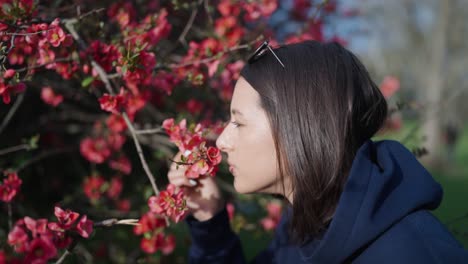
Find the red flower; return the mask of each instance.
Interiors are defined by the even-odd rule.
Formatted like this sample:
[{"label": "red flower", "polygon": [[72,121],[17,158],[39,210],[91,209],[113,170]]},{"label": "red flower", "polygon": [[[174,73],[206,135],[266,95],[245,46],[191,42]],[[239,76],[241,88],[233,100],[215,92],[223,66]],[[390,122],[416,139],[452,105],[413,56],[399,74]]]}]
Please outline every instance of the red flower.
[{"label": "red flower", "polygon": [[8,244],[12,246],[17,253],[22,253],[26,252],[29,247],[29,239],[28,234],[27,234],[25,229],[20,226],[24,226],[24,222],[22,218],[20,221],[19,219],[13,228],[9,233],[8,236]]},{"label": "red flower", "polygon": [[151,212],[148,212],[142,216],[139,221],[138,225],[134,227],[134,233],[137,235],[141,235],[147,233],[155,232],[159,232],[163,230],[164,227],[166,227],[166,223],[165,219],[160,216],[156,214]]},{"label": "red flower", "polygon": [[227,203],[226,208],[226,209],[228,213],[229,220],[230,220],[231,222],[234,217],[235,212],[235,208],[233,204],[231,203]]},{"label": "red flower", "polygon": [[8,79],[13,77],[16,73],[16,71],[12,69],[7,69],[9,70],[6,70],[3,76],[4,79]]},{"label": "red flower", "polygon": [[217,165],[221,162],[222,158],[221,154],[219,149],[215,147],[212,147],[210,146],[207,151],[207,155],[209,160],[212,164],[210,165]]},{"label": "red flower", "polygon": [[26,227],[26,228],[30,230],[32,234],[32,238],[37,237],[40,235],[47,235],[48,232],[47,227],[47,222],[49,222],[45,219],[38,219],[36,220],[29,217],[24,217],[24,223]]},{"label": "red flower", "polygon": [[123,89],[121,89],[119,94],[117,95],[110,95],[106,93],[100,98],[99,99],[100,106],[103,110],[117,114],[121,112],[124,108],[127,102],[127,100],[125,96],[125,93]]},{"label": "red flower", "polygon": [[116,204],[117,209],[123,212],[128,212],[130,209],[131,205],[129,200],[127,199],[124,199],[117,201]]},{"label": "red flower", "polygon": [[122,116],[114,114],[112,115],[110,115],[106,120],[106,124],[112,132],[123,132],[127,127],[125,121]]},{"label": "red flower", "polygon": [[47,38],[49,42],[52,46],[57,47],[65,40],[66,36],[64,32],[60,26],[59,25],[59,20],[57,17],[51,24],[51,26],[47,32]]},{"label": "red flower", "polygon": [[109,147],[113,150],[120,150],[123,144],[125,143],[126,139],[122,134],[118,133],[112,133],[108,135],[107,139],[107,143]]},{"label": "red flower", "polygon": [[262,219],[260,223],[265,230],[271,230],[275,228],[278,224],[280,220],[281,216],[281,204],[277,202],[269,202],[267,205],[268,216],[267,217]]},{"label": "red flower", "polygon": [[397,77],[391,76],[386,76],[382,82],[380,86],[380,89],[385,98],[390,98],[400,87],[400,82]]},{"label": "red flower", "polygon": [[119,196],[122,190],[123,186],[122,181],[120,177],[113,177],[110,183],[106,193],[109,198],[113,199],[117,199]]},{"label": "red flower", "polygon": [[111,160],[109,163],[109,166],[113,169],[121,172],[125,174],[130,174],[132,169],[131,164],[128,158],[124,156],[120,156],[119,158]]},{"label": "red flower", "polygon": [[93,201],[98,200],[103,192],[102,188],[105,182],[103,178],[100,176],[94,176],[90,177],[87,177],[84,182],[83,185],[83,189],[85,194],[89,199]]},{"label": "red flower", "polygon": [[149,254],[153,254],[154,253],[162,246],[164,239],[164,235],[162,234],[155,234],[149,237],[143,237],[141,240],[140,246],[143,251]]},{"label": "red flower", "polygon": [[56,257],[57,253],[57,249],[53,244],[51,240],[45,237],[38,237],[31,240],[30,247],[24,261],[28,263],[34,264],[47,263],[49,259]]},{"label": "red flower", "polygon": [[118,50],[114,45],[108,45],[97,40],[89,45],[87,52],[106,72],[112,71],[113,66],[113,62],[119,61],[122,56]]},{"label": "red flower", "polygon": [[0,96],[4,97],[3,98],[3,102],[6,104],[9,104],[11,100],[11,96],[12,92],[14,94],[19,93],[24,91],[26,87],[24,83],[12,84],[4,84],[0,78]]},{"label": "red flower", "polygon": [[83,156],[84,157],[91,162],[99,164],[102,163],[110,156],[111,152],[109,145],[105,140],[101,138],[94,139],[88,138],[86,138],[81,141],[80,146],[80,151]]},{"label": "red flower", "polygon": [[176,243],[175,242],[175,236],[173,235],[170,235],[166,236],[163,243],[162,242],[161,250],[164,255],[168,255],[168,254],[172,253],[175,248]]},{"label": "red flower", "polygon": [[64,211],[64,210],[59,207],[56,206],[54,209],[54,213],[58,220],[58,223],[49,223],[48,225],[49,229],[53,230],[54,231],[58,231],[62,232],[71,228],[75,223],[79,216],[79,214],[68,209]]},{"label": "red flower", "polygon": [[188,211],[182,188],[177,193],[175,189],[177,187],[173,184],[169,184],[166,189],[160,192],[158,197],[154,196],[150,197],[148,201],[148,206],[150,207],[150,211],[155,213],[164,215],[169,217],[177,223],[187,215]]},{"label": "red flower", "polygon": [[4,202],[10,202],[16,195],[17,194],[22,183],[22,181],[18,176],[16,172],[12,172],[7,174],[7,177],[0,186],[0,200]]},{"label": "red flower", "polygon": [[50,86],[45,86],[47,87],[43,87],[41,91],[41,98],[45,103],[55,107],[63,101],[63,96],[61,95],[56,95],[53,90]]},{"label": "red flower", "polygon": [[76,227],[76,231],[77,231],[79,235],[87,239],[92,232],[93,230],[93,222],[90,220],[88,220],[86,215],[83,215]]},{"label": "red flower", "polygon": [[204,159],[200,159],[189,167],[185,172],[185,176],[188,178],[192,179],[196,179],[203,175],[207,174],[210,170],[210,167]]}]

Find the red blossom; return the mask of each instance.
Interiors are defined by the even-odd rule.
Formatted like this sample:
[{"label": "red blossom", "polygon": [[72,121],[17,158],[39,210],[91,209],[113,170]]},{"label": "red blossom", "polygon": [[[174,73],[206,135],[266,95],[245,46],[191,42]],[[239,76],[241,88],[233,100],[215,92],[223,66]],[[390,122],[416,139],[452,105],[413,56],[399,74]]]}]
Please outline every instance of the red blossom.
[{"label": "red blossom", "polygon": [[13,228],[9,233],[8,236],[8,244],[12,246],[13,246],[14,250],[19,253],[23,253],[27,251],[29,247],[29,238],[24,226],[24,221],[22,218],[20,221],[19,219]]},{"label": "red blossom", "polygon": [[9,104],[11,100],[11,94],[14,94],[19,93],[24,91],[26,87],[24,83],[12,84],[4,84],[0,78],[0,96],[4,97],[3,98],[3,102],[6,104]]},{"label": "red blossom", "polygon": [[106,93],[100,98],[99,99],[100,106],[103,110],[117,114],[121,112],[126,105],[127,101],[126,93],[125,92],[123,88],[121,88],[120,93],[117,95],[111,95]]},{"label": "red blossom", "polygon": [[103,178],[100,176],[92,176],[86,178],[83,184],[83,190],[85,194],[89,199],[93,201],[98,200],[103,192],[102,188],[105,182]]},{"label": "red blossom", "polygon": [[132,169],[132,167],[130,161],[127,157],[123,156],[118,157],[120,158],[110,160],[109,162],[109,166],[113,169],[121,172],[125,174],[130,174]]},{"label": "red blossom", "polygon": [[127,199],[124,199],[116,201],[116,205],[117,209],[123,212],[128,212],[130,209],[131,205],[130,200]]},{"label": "red blossom", "polygon": [[219,149],[215,147],[212,147],[210,146],[207,151],[207,155],[209,160],[212,164],[212,165],[216,165],[220,163],[222,159],[221,154]]},{"label": "red blossom", "polygon": [[117,2],[112,4],[109,8],[107,12],[107,15],[113,20],[118,22],[121,28],[124,28],[132,22],[134,21],[136,14],[136,12],[131,2],[127,1],[128,2]]},{"label": "red blossom", "polygon": [[3,76],[3,78],[8,79],[13,77],[16,73],[16,71],[12,69],[7,69],[9,70],[6,70]]},{"label": "red blossom", "polygon": [[89,46],[87,50],[87,54],[93,58],[106,72],[111,72],[113,68],[113,62],[118,61],[122,56],[118,50],[114,45],[108,45],[99,41],[100,40],[94,40]]},{"label": "red blossom", "polygon": [[246,13],[244,15],[244,19],[249,22],[254,21],[260,18],[267,18],[277,9],[278,5],[278,4],[277,0],[259,0],[261,1],[243,2],[242,1],[242,6]]},{"label": "red blossom", "polygon": [[185,176],[188,178],[192,179],[196,179],[200,177],[202,175],[204,175],[208,173],[210,169],[210,167],[205,160],[201,159],[189,166],[189,167],[185,172]]},{"label": "red blossom", "polygon": [[0,200],[4,202],[11,202],[11,201],[16,195],[17,194],[22,183],[22,181],[18,176],[16,172],[12,172],[10,173],[6,173],[7,177],[8,178],[4,179],[2,184],[0,184]]},{"label": "red blossom", "polygon": [[60,104],[63,100],[63,97],[64,96],[55,94],[53,90],[50,86],[45,86],[47,87],[43,87],[41,91],[41,98],[45,103],[55,107]]},{"label": "red blossom", "polygon": [[157,74],[153,79],[152,84],[158,89],[162,91],[166,94],[171,95],[173,89],[179,82],[180,84],[180,79],[175,76],[174,74],[163,71],[161,71],[157,73]]},{"label": "red blossom", "polygon": [[234,217],[235,211],[235,209],[234,204],[230,203],[227,203],[226,208],[228,215],[230,221],[232,221]]},{"label": "red blossom", "polygon": [[121,132],[125,131],[127,127],[125,121],[121,115],[113,114],[114,115],[110,115],[105,121],[110,130],[114,132]]},{"label": "red blossom", "polygon": [[70,229],[75,223],[78,218],[79,218],[79,214],[70,210],[64,210],[57,206],[54,209],[54,213],[58,220],[58,224],[56,223],[51,223],[48,225],[49,229],[56,231],[61,231]]},{"label": "red blossom", "polygon": [[108,135],[107,139],[107,143],[109,147],[113,150],[120,150],[126,140],[126,137],[119,133],[112,133]]},{"label": "red blossom", "polygon": [[24,259],[25,263],[37,264],[44,263],[48,263],[48,260],[54,258],[57,254],[57,250],[50,239],[43,237],[37,237],[32,240],[29,248],[28,253]]},{"label": "red blossom", "polygon": [[63,30],[59,25],[59,19],[56,18],[51,24],[51,26],[47,32],[47,38],[49,42],[52,46],[57,47],[65,40],[66,36]]},{"label": "red blossom", "polygon": [[260,222],[263,228],[268,231],[274,229],[279,223],[281,216],[281,211],[282,207],[280,203],[272,201],[267,204],[267,206],[268,216],[262,219]]},{"label": "red blossom", "polygon": [[147,213],[143,215],[140,219],[138,223],[139,225],[135,226],[133,232],[137,235],[142,235],[146,233],[157,232],[161,232],[166,226],[166,222],[164,218],[152,212],[147,212]]},{"label": "red blossom", "polygon": [[111,199],[117,199],[119,196],[122,190],[123,186],[122,179],[119,177],[113,177],[110,182],[109,187],[106,192],[107,196]]},{"label": "red blossom", "polygon": [[386,76],[380,85],[380,89],[382,93],[386,99],[390,98],[395,92],[399,90],[400,86],[400,82],[399,79],[393,76]]},{"label": "red blossom", "polygon": [[106,140],[105,140],[101,138],[94,139],[90,138],[86,138],[81,141],[80,146],[80,151],[83,157],[84,157],[91,162],[99,164],[102,163],[110,156],[111,152],[109,145]]},{"label": "red blossom", "polygon": [[93,222],[90,220],[88,220],[86,215],[83,215],[79,221],[76,227],[76,230],[79,235],[87,239],[92,232],[93,230]]},{"label": "red blossom", "polygon": [[176,192],[176,186],[172,184],[169,184],[166,189],[160,192],[158,197],[154,196],[150,197],[148,201],[148,206],[150,207],[150,211],[152,212],[170,217],[173,221],[178,222],[186,216],[188,212],[188,207],[187,209],[184,193],[182,189]]}]

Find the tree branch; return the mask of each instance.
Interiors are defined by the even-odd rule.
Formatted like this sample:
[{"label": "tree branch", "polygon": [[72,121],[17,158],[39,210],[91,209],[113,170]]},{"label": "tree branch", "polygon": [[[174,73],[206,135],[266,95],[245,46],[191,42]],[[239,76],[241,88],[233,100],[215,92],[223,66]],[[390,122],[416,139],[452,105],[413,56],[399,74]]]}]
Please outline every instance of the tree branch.
[{"label": "tree branch", "polygon": [[25,92],[24,92],[20,94],[15,101],[15,102],[9,111],[6,116],[3,120],[1,125],[0,126],[0,134],[1,134],[10,121],[13,116],[14,115],[21,104],[24,98],[25,94]]}]

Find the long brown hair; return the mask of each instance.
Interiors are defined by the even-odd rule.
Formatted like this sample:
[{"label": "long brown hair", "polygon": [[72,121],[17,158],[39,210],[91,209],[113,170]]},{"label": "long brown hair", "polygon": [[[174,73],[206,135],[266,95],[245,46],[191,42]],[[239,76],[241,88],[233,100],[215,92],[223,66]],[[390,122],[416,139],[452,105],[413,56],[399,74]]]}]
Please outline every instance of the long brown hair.
[{"label": "long brown hair", "polygon": [[284,69],[270,52],[266,52],[262,57],[242,69],[241,74],[260,95],[262,108],[266,111],[271,126],[274,139],[280,176],[284,186],[284,177],[290,177],[293,194],[293,211],[290,228],[295,239],[302,241],[310,236],[314,236],[322,231],[332,216],[336,207],[355,155],[359,147],[376,133],[382,125],[387,115],[387,103],[377,86],[371,79],[366,69],[355,55],[337,43],[326,44],[313,41],[307,41],[299,43],[287,45],[273,50],[285,65]]}]

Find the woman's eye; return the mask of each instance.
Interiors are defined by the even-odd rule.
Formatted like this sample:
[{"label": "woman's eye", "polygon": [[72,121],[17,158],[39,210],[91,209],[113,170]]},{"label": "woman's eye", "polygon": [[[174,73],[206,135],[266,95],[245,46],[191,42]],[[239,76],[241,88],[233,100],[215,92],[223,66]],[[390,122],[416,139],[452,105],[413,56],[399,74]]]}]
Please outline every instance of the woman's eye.
[{"label": "woman's eye", "polygon": [[230,122],[235,126],[233,127],[237,127],[236,128],[240,126],[240,124],[234,121]]}]

